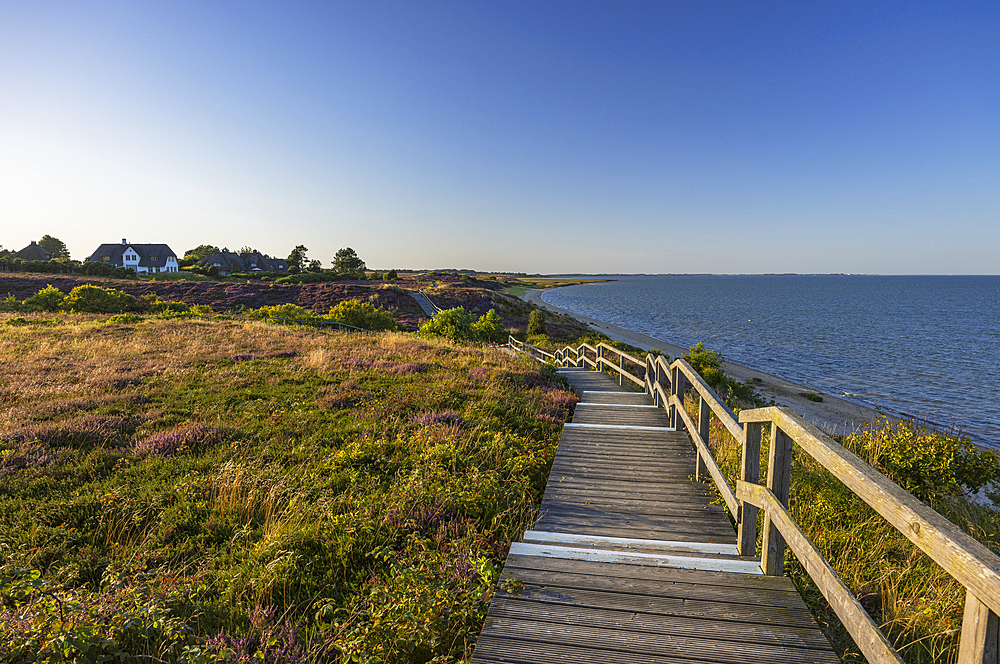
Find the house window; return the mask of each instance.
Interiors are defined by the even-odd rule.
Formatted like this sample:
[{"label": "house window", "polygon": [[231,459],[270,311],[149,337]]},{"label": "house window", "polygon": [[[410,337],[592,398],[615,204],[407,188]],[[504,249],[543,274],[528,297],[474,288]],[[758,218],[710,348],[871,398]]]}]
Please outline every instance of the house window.
[{"label": "house window", "polygon": [[105,255],[107,256],[101,256],[101,260],[106,262],[110,262],[110,256]]},{"label": "house window", "polygon": [[153,261],[157,261],[158,259],[158,257],[154,255],[155,256],[150,256],[150,260]]}]

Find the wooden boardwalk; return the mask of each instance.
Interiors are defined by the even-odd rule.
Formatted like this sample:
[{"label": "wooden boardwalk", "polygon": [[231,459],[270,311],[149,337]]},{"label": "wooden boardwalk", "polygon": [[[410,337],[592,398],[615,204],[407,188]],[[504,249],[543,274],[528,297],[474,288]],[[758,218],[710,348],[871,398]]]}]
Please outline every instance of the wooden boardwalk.
[{"label": "wooden boardwalk", "polygon": [[572,422],[565,425],[536,524],[510,551],[502,577],[510,591],[497,590],[472,661],[534,663],[571,662],[665,664],[688,662],[822,663],[839,661],[789,579],[761,575],[759,560],[738,557],[734,528],[707,485],[693,482],[695,452],[686,434],[668,429],[667,414],[643,394],[627,392],[606,374],[584,370],[561,370],[581,397]]}]

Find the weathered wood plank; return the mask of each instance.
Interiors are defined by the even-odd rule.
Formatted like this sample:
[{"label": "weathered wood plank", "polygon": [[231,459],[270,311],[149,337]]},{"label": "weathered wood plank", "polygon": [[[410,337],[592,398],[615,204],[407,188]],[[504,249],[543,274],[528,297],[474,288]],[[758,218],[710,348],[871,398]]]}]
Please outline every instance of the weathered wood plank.
[{"label": "weathered wood plank", "polygon": [[644,633],[610,628],[598,629],[582,625],[504,618],[495,618],[490,616],[484,624],[483,635],[519,638],[529,638],[536,641],[565,645],[600,644],[602,648],[615,649],[627,648],[629,652],[639,656],[690,656],[695,653],[710,654],[712,661],[744,663],[748,661],[779,664],[799,664],[810,662],[837,664],[839,660],[832,652],[744,642],[734,644],[726,640]]}]

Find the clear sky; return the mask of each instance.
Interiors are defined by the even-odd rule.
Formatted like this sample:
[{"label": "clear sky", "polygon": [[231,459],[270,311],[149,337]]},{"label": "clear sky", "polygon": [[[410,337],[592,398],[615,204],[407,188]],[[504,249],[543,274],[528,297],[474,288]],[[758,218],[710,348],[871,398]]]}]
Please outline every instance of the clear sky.
[{"label": "clear sky", "polygon": [[1000,4],[993,2],[661,2],[508,1],[180,2],[0,0],[0,245],[16,250],[47,233],[65,241],[74,258],[83,258],[105,241],[166,242],[179,254],[203,242],[233,249],[246,245],[283,257],[298,243],[327,265],[339,247],[352,246],[372,268],[467,268],[537,272],[719,272],[1000,273]]}]

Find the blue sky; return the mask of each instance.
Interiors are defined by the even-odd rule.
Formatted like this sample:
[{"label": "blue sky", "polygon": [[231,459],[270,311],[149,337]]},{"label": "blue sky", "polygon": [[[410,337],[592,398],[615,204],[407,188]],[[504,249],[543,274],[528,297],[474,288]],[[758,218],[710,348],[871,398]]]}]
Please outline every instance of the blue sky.
[{"label": "blue sky", "polygon": [[372,268],[454,267],[535,272],[852,272],[898,274],[1000,273],[1000,6],[995,3],[841,2],[231,2],[0,2],[0,245],[16,249],[47,233],[63,239],[76,259],[108,241],[168,242],[178,253],[202,243],[253,247],[282,257],[300,242],[326,264],[340,247],[352,246]]}]

